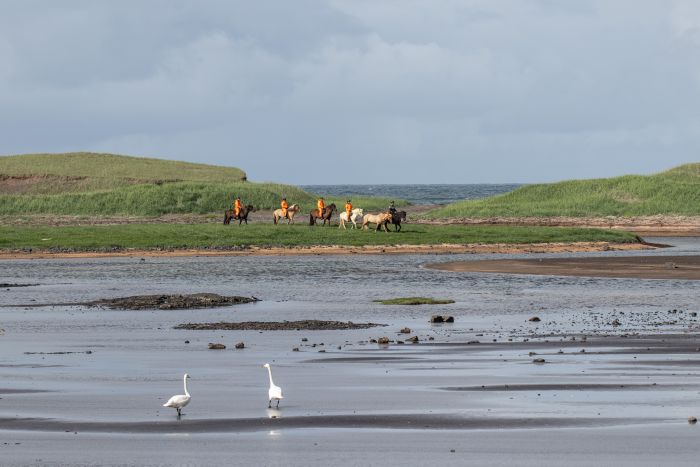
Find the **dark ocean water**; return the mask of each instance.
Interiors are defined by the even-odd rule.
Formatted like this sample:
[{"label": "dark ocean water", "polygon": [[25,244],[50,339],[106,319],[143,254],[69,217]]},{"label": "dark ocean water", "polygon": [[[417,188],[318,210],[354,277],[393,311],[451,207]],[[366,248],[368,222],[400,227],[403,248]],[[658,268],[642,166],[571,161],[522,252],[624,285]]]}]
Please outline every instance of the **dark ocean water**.
[{"label": "dark ocean water", "polygon": [[310,192],[328,195],[365,195],[404,199],[414,204],[446,204],[465,199],[473,199],[486,197],[511,191],[522,185],[518,184],[430,184],[402,185],[382,184],[380,185],[303,185],[302,188]]}]

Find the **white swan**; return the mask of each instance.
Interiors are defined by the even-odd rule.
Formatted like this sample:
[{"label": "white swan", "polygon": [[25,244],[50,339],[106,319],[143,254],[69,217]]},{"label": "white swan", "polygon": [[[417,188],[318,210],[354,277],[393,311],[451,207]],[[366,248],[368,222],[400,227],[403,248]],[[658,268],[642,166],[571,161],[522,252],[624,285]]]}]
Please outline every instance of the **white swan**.
[{"label": "white swan", "polygon": [[176,409],[178,418],[181,416],[181,409],[187,405],[191,401],[191,396],[188,391],[187,386],[187,380],[191,377],[186,373],[183,378],[185,395],[176,395],[171,397],[162,407],[171,407]]},{"label": "white swan", "polygon": [[281,388],[273,383],[270,364],[267,363],[262,366],[267,368],[269,375],[270,385],[268,393],[269,397],[269,401],[268,408],[271,408],[272,400],[276,400],[277,402],[276,407],[279,407],[279,402],[283,397]]}]

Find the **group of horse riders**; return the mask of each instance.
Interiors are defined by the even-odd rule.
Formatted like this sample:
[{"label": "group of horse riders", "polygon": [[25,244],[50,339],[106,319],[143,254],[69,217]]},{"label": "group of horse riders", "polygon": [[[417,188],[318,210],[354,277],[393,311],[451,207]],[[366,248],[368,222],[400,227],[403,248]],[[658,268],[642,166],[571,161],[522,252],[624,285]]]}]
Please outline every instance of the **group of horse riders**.
[{"label": "group of horse riders", "polygon": [[[233,212],[228,215],[233,214],[232,219],[237,219],[241,220],[242,216],[247,218],[247,212],[241,216],[241,212],[244,208],[241,201],[240,196],[237,196],[233,203]],[[329,219],[333,212],[328,213],[325,201],[323,197],[319,197],[316,205],[317,207],[318,217],[324,219]],[[282,197],[280,204],[281,218],[291,219],[289,215],[289,211],[290,207],[286,197]],[[344,205],[344,209],[346,216],[346,220],[351,220],[353,211],[353,206],[351,201],[349,198]],[[386,213],[393,217],[397,216],[397,210],[394,202],[392,199]],[[336,205],[331,205],[328,209],[334,210]],[[229,218],[227,217],[223,223],[228,223]],[[275,224],[277,221],[277,217],[275,217]],[[252,206],[247,207],[252,209]]]}]

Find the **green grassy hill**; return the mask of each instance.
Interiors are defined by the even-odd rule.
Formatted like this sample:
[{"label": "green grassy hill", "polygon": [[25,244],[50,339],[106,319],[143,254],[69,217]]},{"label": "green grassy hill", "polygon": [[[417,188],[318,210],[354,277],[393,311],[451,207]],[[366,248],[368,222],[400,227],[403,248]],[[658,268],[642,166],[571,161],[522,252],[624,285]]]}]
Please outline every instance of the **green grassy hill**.
[{"label": "green grassy hill", "polygon": [[246,174],[242,169],[185,162],[107,154],[82,153],[32,154],[0,157],[0,194],[54,194],[108,189],[137,184],[159,184],[182,181],[237,182],[246,180]]},{"label": "green grassy hill", "polygon": [[[291,185],[247,182],[245,172],[237,168],[107,154],[83,153],[37,154],[0,157],[0,216],[22,216],[35,214],[78,215],[84,216],[101,215],[156,216],[166,214],[191,213],[201,214],[218,213],[231,206],[234,195],[239,195],[245,204],[252,204],[259,209],[278,208],[281,197],[286,196],[290,203],[299,203],[304,213],[315,207],[316,195]],[[389,199],[354,197],[355,204],[368,210],[384,208],[388,205]],[[341,200],[329,198],[328,202],[339,204]]]},{"label": "green grassy hill", "polygon": [[700,215],[700,162],[680,166],[665,172],[649,176],[631,175],[605,179],[575,180],[549,184],[539,184],[523,186],[509,193],[478,200],[465,200],[426,213],[427,218],[466,217],[543,217],[566,216],[579,217],[677,215],[694,216]]}]

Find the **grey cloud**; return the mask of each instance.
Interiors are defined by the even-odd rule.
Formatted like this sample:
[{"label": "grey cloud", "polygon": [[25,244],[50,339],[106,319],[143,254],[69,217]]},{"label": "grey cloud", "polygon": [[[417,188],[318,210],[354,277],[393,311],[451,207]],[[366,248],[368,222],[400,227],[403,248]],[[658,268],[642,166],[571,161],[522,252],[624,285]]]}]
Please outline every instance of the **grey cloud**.
[{"label": "grey cloud", "polygon": [[700,67],[696,59],[700,42],[700,9],[692,2],[585,1],[581,2],[483,0],[446,2],[353,0],[257,1],[144,1],[18,1],[6,3],[0,23],[0,153],[76,150],[95,150],[236,165],[246,169],[253,179],[298,182],[428,182],[533,181],[654,171],[696,158]]}]

